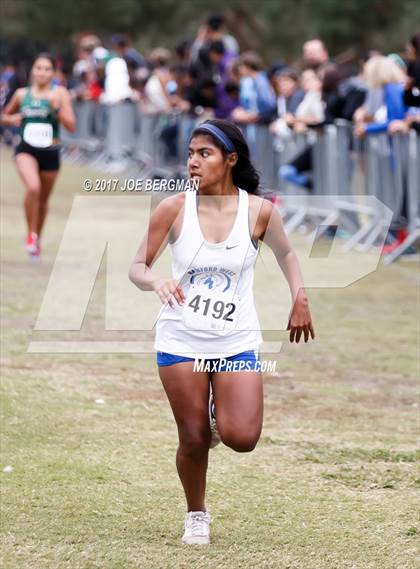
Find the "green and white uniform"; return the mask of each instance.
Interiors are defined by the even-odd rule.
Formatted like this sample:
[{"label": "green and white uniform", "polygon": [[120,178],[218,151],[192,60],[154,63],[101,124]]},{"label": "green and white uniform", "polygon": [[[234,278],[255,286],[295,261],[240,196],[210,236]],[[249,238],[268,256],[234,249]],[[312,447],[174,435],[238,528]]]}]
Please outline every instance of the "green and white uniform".
[{"label": "green and white uniform", "polygon": [[35,148],[47,148],[53,146],[53,139],[59,138],[59,124],[57,115],[48,99],[44,98],[41,99],[33,97],[31,88],[28,88],[20,106],[20,111],[23,117],[20,134],[23,141]]}]

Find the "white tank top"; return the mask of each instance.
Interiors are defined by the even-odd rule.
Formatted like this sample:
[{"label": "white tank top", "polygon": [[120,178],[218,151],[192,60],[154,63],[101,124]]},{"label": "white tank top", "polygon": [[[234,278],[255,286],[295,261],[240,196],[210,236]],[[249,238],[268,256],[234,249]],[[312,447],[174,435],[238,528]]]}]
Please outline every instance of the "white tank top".
[{"label": "white tank top", "polygon": [[174,308],[162,305],[156,325],[155,350],[187,357],[202,358],[222,358],[249,350],[257,350],[262,342],[262,337],[253,297],[254,266],[258,252],[251,240],[249,225],[248,194],[245,190],[239,189],[239,202],[236,218],[229,237],[221,243],[212,243],[205,240],[200,228],[196,203],[196,191],[185,191],[184,220],[179,236],[175,242],[170,244],[173,278],[179,282],[187,299],[181,306],[174,299]]}]

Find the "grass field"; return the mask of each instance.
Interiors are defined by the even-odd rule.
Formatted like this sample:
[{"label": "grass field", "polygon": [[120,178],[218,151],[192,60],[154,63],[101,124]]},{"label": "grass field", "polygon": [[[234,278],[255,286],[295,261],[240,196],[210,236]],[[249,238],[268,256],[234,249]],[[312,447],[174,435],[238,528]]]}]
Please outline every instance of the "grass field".
[{"label": "grass field", "polygon": [[[418,565],[420,528],[418,451],[419,405],[419,309],[418,264],[408,259],[379,269],[344,289],[308,289],[317,338],[313,343],[288,345],[286,332],[281,336],[285,343],[278,359],[277,374],[265,377],[265,413],[262,437],[254,452],[240,455],[221,445],[211,451],[208,478],[207,505],[213,516],[211,547],[189,548],[180,545],[185,505],[175,466],[176,429],[153,359],[127,354],[28,354],[27,349],[74,194],[79,192],[86,169],[64,166],[52,200],[45,233],[43,263],[29,264],[22,247],[25,231],[21,206],[23,191],[8,152],[3,150],[1,175],[2,197],[2,269],[3,325],[1,396],[1,569],[208,569],[218,567],[225,569],[415,569]],[[101,325],[101,278],[86,323],[99,334]],[[298,253],[302,250],[302,236],[292,239]],[[274,309],[270,299],[263,308],[268,314]],[[273,257],[266,259],[275,271]],[[6,464],[14,469],[3,473]]]}]

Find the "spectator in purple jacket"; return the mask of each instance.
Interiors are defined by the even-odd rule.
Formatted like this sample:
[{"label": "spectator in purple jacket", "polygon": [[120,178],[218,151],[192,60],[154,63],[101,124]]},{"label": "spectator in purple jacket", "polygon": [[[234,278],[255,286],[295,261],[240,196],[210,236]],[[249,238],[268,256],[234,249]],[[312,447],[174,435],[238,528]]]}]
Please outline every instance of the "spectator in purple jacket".
[{"label": "spectator in purple jacket", "polygon": [[225,83],[217,86],[217,105],[215,109],[215,118],[230,118],[233,112],[239,105],[239,85],[234,81],[230,80]]}]

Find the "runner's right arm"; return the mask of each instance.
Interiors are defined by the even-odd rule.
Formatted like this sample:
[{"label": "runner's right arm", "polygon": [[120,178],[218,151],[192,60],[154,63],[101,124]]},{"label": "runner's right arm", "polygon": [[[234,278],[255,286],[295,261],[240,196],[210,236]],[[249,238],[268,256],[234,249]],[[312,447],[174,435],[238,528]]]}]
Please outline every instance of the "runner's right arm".
[{"label": "runner's right arm", "polygon": [[164,304],[168,304],[172,307],[172,295],[180,305],[185,299],[183,292],[177,281],[173,279],[166,279],[159,276],[151,270],[153,264],[164,250],[168,244],[170,232],[176,218],[180,210],[182,196],[178,195],[162,200],[151,215],[147,232],[138,250],[134,260],[130,268],[129,275],[130,280],[139,288],[146,291],[151,290],[156,292]]},{"label": "runner's right arm", "polygon": [[22,114],[17,112],[19,109],[21,103],[22,95],[24,90],[23,88],[17,89],[6,106],[0,118],[0,123],[5,126],[10,126],[19,127],[21,123],[22,119]]}]

